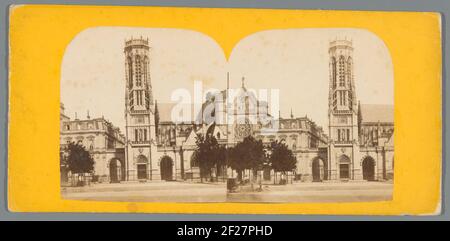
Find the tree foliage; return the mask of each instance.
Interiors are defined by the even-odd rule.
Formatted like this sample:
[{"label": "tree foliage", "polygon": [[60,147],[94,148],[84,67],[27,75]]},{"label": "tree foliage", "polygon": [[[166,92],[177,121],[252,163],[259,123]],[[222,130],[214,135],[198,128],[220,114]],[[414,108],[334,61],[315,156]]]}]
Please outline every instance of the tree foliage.
[{"label": "tree foliage", "polygon": [[73,142],[68,144],[67,149],[68,155],[66,160],[68,168],[72,173],[88,173],[93,171],[94,167],[94,161],[90,154],[81,143],[75,143]]},{"label": "tree foliage", "polygon": [[270,155],[269,159],[272,167],[276,172],[282,172],[291,171],[295,169],[296,167],[296,159],[291,150],[289,149],[285,143],[279,141],[275,141],[271,143],[270,148]]},{"label": "tree foliage", "polygon": [[200,175],[202,179],[206,176],[211,174],[211,170],[213,167],[217,167],[224,164],[226,160],[226,154],[223,147],[219,146],[217,139],[212,135],[206,135],[206,137],[202,135],[198,135],[196,139],[196,148],[190,160],[194,163],[198,163],[200,170]]},{"label": "tree foliage", "polygon": [[255,171],[261,169],[264,164],[266,160],[265,149],[264,151],[264,146],[261,140],[255,140],[253,136],[249,136],[244,138],[242,142],[237,143],[234,147],[230,148],[229,153],[228,164],[232,169],[237,171],[238,173],[242,173],[243,170],[250,169]]}]

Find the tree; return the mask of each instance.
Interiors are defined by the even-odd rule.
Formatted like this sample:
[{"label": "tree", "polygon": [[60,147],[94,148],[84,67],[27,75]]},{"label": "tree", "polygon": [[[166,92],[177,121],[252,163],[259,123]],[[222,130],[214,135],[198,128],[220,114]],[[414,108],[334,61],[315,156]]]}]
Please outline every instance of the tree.
[{"label": "tree", "polygon": [[61,183],[66,183],[68,180],[68,170],[67,157],[67,153],[65,152],[65,148],[60,146],[60,177]]},{"label": "tree", "polygon": [[202,135],[198,135],[196,138],[196,148],[194,152],[191,161],[198,163],[200,171],[200,176],[202,183],[204,177],[207,176],[211,177],[211,169],[218,164],[218,160],[220,160],[219,151],[219,146],[216,138],[211,135],[207,135],[206,138]]},{"label": "tree", "polygon": [[275,172],[281,172],[285,175],[287,171],[293,171],[296,167],[296,159],[292,152],[287,146],[285,143],[279,141],[275,141],[271,143],[270,150],[270,156],[269,158],[271,165]]},{"label": "tree", "polygon": [[90,154],[81,143],[75,143],[73,142],[68,144],[67,149],[68,155],[66,160],[68,168],[72,173],[80,174],[81,173],[89,173],[93,171],[94,167],[94,161]]},{"label": "tree", "polygon": [[[218,179],[219,173],[219,169],[221,169],[223,170],[226,165],[227,157],[228,156],[227,149],[224,145],[219,145],[217,150],[216,169],[216,176]],[[221,174],[224,175],[223,173]]]},{"label": "tree", "polygon": [[238,180],[242,181],[242,175],[244,170],[249,169],[253,170],[254,175],[258,169],[259,171],[264,164],[265,160],[266,160],[264,148],[262,141],[254,139],[255,138],[251,136],[247,136],[249,137],[244,138],[242,142],[237,143],[235,147],[231,148],[229,152],[228,164],[232,169],[237,171],[238,175]]}]

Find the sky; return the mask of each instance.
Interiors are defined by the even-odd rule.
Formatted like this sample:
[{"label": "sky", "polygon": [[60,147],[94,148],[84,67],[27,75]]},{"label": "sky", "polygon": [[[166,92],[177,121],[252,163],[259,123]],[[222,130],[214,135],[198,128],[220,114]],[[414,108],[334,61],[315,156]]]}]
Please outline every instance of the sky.
[{"label": "sky", "polygon": [[92,119],[103,116],[124,131],[125,86],[124,41],[133,38],[148,38],[150,43],[150,75],[154,98],[160,103],[170,102],[173,91],[179,88],[188,89],[193,95],[194,81],[201,81],[205,93],[208,88],[225,89],[227,84],[227,71],[230,76],[230,88],[239,88],[242,83],[242,77],[245,77],[245,87],[251,89],[279,89],[280,107],[281,118],[290,116],[291,108],[295,117],[308,116],[327,132],[328,91],[329,83],[329,57],[328,52],[329,42],[336,39],[352,40],[354,49],[353,58],[356,97],[363,104],[393,104],[394,87],[392,62],[389,51],[382,40],[371,32],[361,29],[290,29],[262,31],[245,37],[235,46],[227,60],[220,46],[211,38],[203,33],[181,29],[112,27],[95,27],[80,32],[67,47],[62,61],[61,78],[61,101],[65,106],[65,114],[74,119],[75,111],[79,118],[85,118],[88,110]]}]

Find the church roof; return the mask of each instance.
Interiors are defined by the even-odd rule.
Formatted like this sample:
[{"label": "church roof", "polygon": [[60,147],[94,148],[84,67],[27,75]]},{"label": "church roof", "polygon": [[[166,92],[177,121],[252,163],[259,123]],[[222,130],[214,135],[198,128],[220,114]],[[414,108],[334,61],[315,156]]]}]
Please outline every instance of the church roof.
[{"label": "church roof", "polygon": [[185,122],[191,122],[193,121],[195,116],[194,113],[194,108],[193,104],[170,103],[159,103],[158,101],[157,105],[159,118],[159,122],[174,122],[172,119],[172,111],[175,106],[178,108],[191,111],[190,120],[186,120]]},{"label": "church roof", "polygon": [[394,107],[393,105],[389,105],[367,104],[361,104],[360,109],[361,107],[362,122],[365,123],[372,123],[376,122],[385,123],[393,123],[394,121]]}]

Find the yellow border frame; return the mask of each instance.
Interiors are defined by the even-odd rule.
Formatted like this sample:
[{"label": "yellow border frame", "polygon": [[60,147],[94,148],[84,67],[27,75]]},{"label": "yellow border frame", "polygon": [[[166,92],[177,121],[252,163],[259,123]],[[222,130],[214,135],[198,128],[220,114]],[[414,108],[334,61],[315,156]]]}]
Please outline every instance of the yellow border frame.
[{"label": "yellow border frame", "polygon": [[[440,15],[436,13],[392,12],[334,11],[181,8],[89,6],[27,5],[12,7],[10,11],[10,77],[8,176],[8,206],[11,211],[24,212],[118,212],[175,213],[295,214],[345,214],[364,215],[434,214],[440,211],[441,187],[442,120],[441,113],[441,32]],[[191,29],[207,34],[217,41],[227,56],[238,41],[248,35],[262,30],[296,28],[361,28],[372,32],[382,39],[389,49],[393,61],[395,86],[395,178],[393,201],[352,203],[253,204],[231,203],[208,204],[202,203],[149,203],[84,201],[62,200],[60,196],[59,177],[59,138],[60,68],[65,48],[77,34],[88,28],[98,26],[158,27]]]}]

